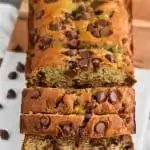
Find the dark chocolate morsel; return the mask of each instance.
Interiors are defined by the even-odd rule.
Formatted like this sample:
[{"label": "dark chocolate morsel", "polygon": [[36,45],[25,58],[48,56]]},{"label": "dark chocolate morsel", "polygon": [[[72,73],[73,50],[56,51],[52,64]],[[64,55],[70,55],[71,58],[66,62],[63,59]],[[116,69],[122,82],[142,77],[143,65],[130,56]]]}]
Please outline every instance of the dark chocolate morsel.
[{"label": "dark chocolate morsel", "polygon": [[97,92],[97,93],[93,95],[93,98],[99,103],[100,103],[104,102],[107,98],[107,94],[103,92]]},{"label": "dark chocolate morsel", "polygon": [[25,65],[21,62],[18,62],[16,68],[17,71],[21,73],[24,73],[25,69]]},{"label": "dark chocolate morsel", "polygon": [[31,96],[32,99],[37,99],[41,96],[41,92],[38,90],[34,90]]},{"label": "dark chocolate morsel", "polygon": [[105,132],[107,128],[106,123],[102,122],[98,122],[95,126],[94,131],[99,134],[105,134]]},{"label": "dark chocolate morsel", "polygon": [[8,75],[8,78],[12,80],[16,79],[18,76],[17,72],[13,71],[14,72],[10,72]]},{"label": "dark chocolate morsel", "polygon": [[9,89],[7,93],[7,98],[9,99],[13,99],[17,97],[15,96],[17,96],[15,91],[13,89]]},{"label": "dark chocolate morsel", "polygon": [[10,136],[7,130],[4,129],[0,129],[0,136],[2,140],[8,140]]},{"label": "dark chocolate morsel", "polygon": [[51,123],[51,119],[49,117],[43,116],[40,118],[40,123],[43,129],[47,129],[50,125]]}]

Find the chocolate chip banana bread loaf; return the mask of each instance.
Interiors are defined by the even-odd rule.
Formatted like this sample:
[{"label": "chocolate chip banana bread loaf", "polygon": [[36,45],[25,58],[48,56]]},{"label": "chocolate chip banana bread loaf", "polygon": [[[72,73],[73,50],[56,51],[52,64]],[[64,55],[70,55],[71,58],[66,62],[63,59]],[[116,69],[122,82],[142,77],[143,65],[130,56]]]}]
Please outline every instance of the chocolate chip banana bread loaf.
[{"label": "chocolate chip banana bread loaf", "polygon": [[46,1],[41,0],[39,1],[32,1],[30,5],[32,10],[30,14],[29,21],[30,43],[27,61],[26,73],[27,83],[28,87],[36,86],[45,87],[60,87],[64,88],[71,87],[77,88],[119,85],[133,85],[135,81],[133,73],[132,55],[131,38],[129,31],[130,27],[128,20],[129,15],[128,14],[125,5],[122,0],[103,0],[99,1],[95,0],[83,0],[79,1],[73,0],[68,0]]},{"label": "chocolate chip banana bread loaf", "polygon": [[26,134],[41,135],[49,135],[63,137],[73,137],[77,134],[82,137],[96,138],[109,137],[117,136],[125,134],[130,134],[135,133],[135,118],[134,113],[127,114],[123,114],[97,115],[93,115],[89,114],[83,115],[60,115],[54,114],[56,115],[44,114],[22,114],[21,117],[21,132]]},{"label": "chocolate chip banana bread loaf", "polygon": [[134,150],[131,136],[125,135],[117,137],[110,138],[92,139],[88,140],[84,140],[80,139],[77,144],[76,141],[72,140],[73,139],[66,140],[64,139],[47,136],[45,137],[39,136],[35,136],[27,135],[29,136],[25,136],[25,141],[23,146],[23,150]]},{"label": "chocolate chip banana bread loaf", "polygon": [[26,114],[33,113],[40,113],[61,114],[67,115],[72,114],[84,114],[90,110],[92,112],[91,113],[99,115],[105,114],[126,113],[130,113],[134,112],[135,107],[135,103],[134,96],[135,95],[134,90],[130,87],[120,87],[104,88],[100,87],[98,88],[76,89],[69,89],[47,88],[30,88],[24,89],[22,96],[22,113]]}]

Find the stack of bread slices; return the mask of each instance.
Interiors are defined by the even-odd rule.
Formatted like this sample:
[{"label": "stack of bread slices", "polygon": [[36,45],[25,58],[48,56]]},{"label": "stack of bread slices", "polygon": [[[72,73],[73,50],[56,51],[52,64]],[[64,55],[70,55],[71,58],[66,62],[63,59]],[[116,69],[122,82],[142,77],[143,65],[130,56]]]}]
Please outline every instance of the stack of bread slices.
[{"label": "stack of bread slices", "polygon": [[136,81],[134,78],[133,57],[132,34],[132,6],[130,0],[29,0],[29,17],[28,21],[29,33],[29,46],[27,55],[26,72],[27,88],[24,89],[22,95],[21,118],[21,133],[25,134],[25,137],[22,148],[24,150],[134,150],[131,134],[135,134],[135,95],[133,86]]}]

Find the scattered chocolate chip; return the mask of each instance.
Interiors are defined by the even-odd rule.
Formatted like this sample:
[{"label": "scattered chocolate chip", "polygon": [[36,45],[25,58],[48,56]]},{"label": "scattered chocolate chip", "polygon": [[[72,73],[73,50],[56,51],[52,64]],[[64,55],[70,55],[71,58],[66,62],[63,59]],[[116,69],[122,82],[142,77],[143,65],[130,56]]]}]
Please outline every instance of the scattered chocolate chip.
[{"label": "scattered chocolate chip", "polygon": [[23,48],[19,45],[15,46],[13,49],[12,47],[12,51],[17,52],[23,52]]},{"label": "scattered chocolate chip", "polygon": [[79,50],[79,55],[83,58],[90,58],[92,54],[92,52],[88,51],[81,50],[80,52]]},{"label": "scattered chocolate chip", "polygon": [[73,40],[69,41],[68,46],[69,48],[73,49],[78,47],[79,41],[78,39],[71,39]]},{"label": "scattered chocolate chip", "polygon": [[93,58],[95,59],[92,59],[92,63],[95,69],[96,68],[100,67],[100,65],[101,59],[97,58]]},{"label": "scattered chocolate chip", "polygon": [[101,122],[99,122],[96,124],[94,129],[96,133],[101,134],[105,134],[105,132],[107,128],[106,123],[99,121]]},{"label": "scattered chocolate chip", "polygon": [[2,63],[3,62],[3,58],[0,58],[0,68]]},{"label": "scattered chocolate chip", "polygon": [[78,32],[74,29],[75,30],[66,31],[65,33],[66,37],[70,39],[70,40],[75,39],[78,37]]},{"label": "scattered chocolate chip", "polygon": [[15,96],[17,96],[15,91],[13,89],[9,89],[7,93],[7,98],[9,99],[13,99],[17,97]]},{"label": "scattered chocolate chip", "polygon": [[41,92],[38,90],[34,90],[31,95],[32,100],[33,99],[37,99],[41,96]]},{"label": "scattered chocolate chip", "polygon": [[45,116],[43,116],[40,118],[40,122],[42,129],[46,129],[50,126],[51,122],[50,118]]},{"label": "scattered chocolate chip", "polygon": [[100,19],[99,20],[95,22],[95,26],[100,26],[105,27],[110,25],[110,22],[108,20]]},{"label": "scattered chocolate chip", "polygon": [[70,61],[68,63],[69,69],[76,69],[77,65],[78,67],[77,62],[71,61]]},{"label": "scattered chocolate chip", "polygon": [[95,0],[91,3],[91,7],[95,10],[98,6],[99,8],[99,5],[101,5],[107,2],[105,1],[107,0]]},{"label": "scattered chocolate chip", "polygon": [[52,41],[52,37],[49,35],[43,35],[40,39],[40,43],[39,47],[41,50],[46,49],[49,47]]},{"label": "scattered chocolate chip", "polygon": [[94,29],[94,25],[91,23],[89,23],[87,27],[87,31],[93,31]]},{"label": "scattered chocolate chip", "polygon": [[107,98],[107,94],[103,92],[97,92],[97,93],[93,95],[93,97],[96,101],[96,102],[100,103],[104,102]]},{"label": "scattered chocolate chip", "polygon": [[36,10],[34,13],[35,19],[39,20],[40,19],[41,19],[44,14],[44,10]]},{"label": "scattered chocolate chip", "polygon": [[16,79],[18,76],[17,72],[13,71],[14,72],[10,72],[8,75],[8,78],[12,80]]},{"label": "scattered chocolate chip", "polygon": [[106,36],[110,36],[113,32],[110,28],[111,27],[105,27],[101,29],[100,32],[100,36],[102,37]]},{"label": "scattered chocolate chip", "polygon": [[115,12],[116,11],[111,11],[109,15],[110,18],[112,18]]},{"label": "scattered chocolate chip", "polygon": [[56,23],[50,23],[49,28],[49,29],[53,31],[57,31],[59,29],[59,25]]},{"label": "scattered chocolate chip", "polygon": [[109,96],[109,102],[113,104],[119,101],[117,100],[120,100],[120,93],[117,91],[110,91]]},{"label": "scattered chocolate chip", "polygon": [[57,2],[59,0],[44,0],[45,3],[50,3]]},{"label": "scattered chocolate chip", "polygon": [[82,59],[78,61],[78,65],[82,68],[87,68],[89,64],[89,60],[87,59]]},{"label": "scattered chocolate chip", "polygon": [[1,103],[0,105],[0,109],[3,109],[3,105]]},{"label": "scattered chocolate chip", "polygon": [[105,57],[106,59],[113,63],[115,62],[114,57],[110,54],[106,54]]},{"label": "scattered chocolate chip", "polygon": [[10,136],[7,130],[4,129],[0,129],[0,136],[2,140],[8,140]]},{"label": "scattered chocolate chip", "polygon": [[16,68],[17,71],[21,73],[24,73],[25,69],[25,65],[21,62],[18,62]]}]

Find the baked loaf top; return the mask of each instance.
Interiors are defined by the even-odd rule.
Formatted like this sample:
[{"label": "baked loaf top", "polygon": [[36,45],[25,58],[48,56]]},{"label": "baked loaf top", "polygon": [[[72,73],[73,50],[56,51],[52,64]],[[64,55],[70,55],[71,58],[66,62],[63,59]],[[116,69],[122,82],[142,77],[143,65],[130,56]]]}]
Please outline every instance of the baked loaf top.
[{"label": "baked loaf top", "polygon": [[111,85],[132,85],[135,81],[133,76],[132,49],[131,36],[129,32],[131,26],[129,22],[129,17],[125,5],[122,1],[113,0],[109,1],[105,0],[100,1],[94,0],[87,1],[85,0],[81,1],[75,0],[58,0],[46,1],[41,0],[37,1],[32,1],[30,5],[29,29],[30,35],[30,40],[26,71],[26,77],[28,81],[28,87],[34,86],[49,87],[76,87],[74,88],[93,87]]},{"label": "baked loaf top", "polygon": [[47,88],[28,88],[23,90],[22,97],[22,108],[21,112],[26,114],[35,113],[40,113],[61,114],[84,114],[90,110],[92,112],[91,113],[99,115],[104,114],[126,113],[130,113],[134,112],[135,107],[135,103],[134,96],[135,94],[133,89],[129,87],[115,87],[109,88],[111,87],[107,88],[96,88],[90,89],[92,88],[82,89],[69,89]]},{"label": "baked loaf top", "polygon": [[26,135],[22,150],[55,150],[53,149],[58,150],[113,150],[134,150],[131,136],[125,135],[117,137],[109,138],[94,139],[88,140],[81,140],[80,138],[78,145],[76,145],[75,140],[69,139],[58,139],[47,136],[45,137],[36,136]]},{"label": "baked loaf top", "polygon": [[117,115],[119,114],[105,115],[100,115],[100,116],[88,114],[84,115],[60,115],[54,114],[56,115],[44,114],[22,114],[21,117],[21,133],[35,135],[48,135],[62,137],[78,137],[78,136],[82,138],[93,138],[110,137],[135,133],[135,118],[133,113],[129,113],[131,114],[123,114]]},{"label": "baked loaf top", "polygon": [[[58,43],[64,43],[64,46],[71,48],[85,47],[89,44],[96,44],[101,45],[100,43],[108,42],[112,43],[113,42],[119,44],[128,48],[128,52],[130,53],[130,45],[131,41],[130,36],[129,30],[130,32],[129,16],[124,3],[122,0],[103,0],[99,1],[95,0],[54,0],[50,1],[38,0],[36,1],[30,1],[29,29],[30,33],[30,42],[31,42],[30,46],[39,49],[45,49],[49,47],[54,44],[58,45]],[[39,40],[39,38],[50,39],[49,45],[42,41],[44,40]],[[74,42],[77,40],[79,42]]]}]

